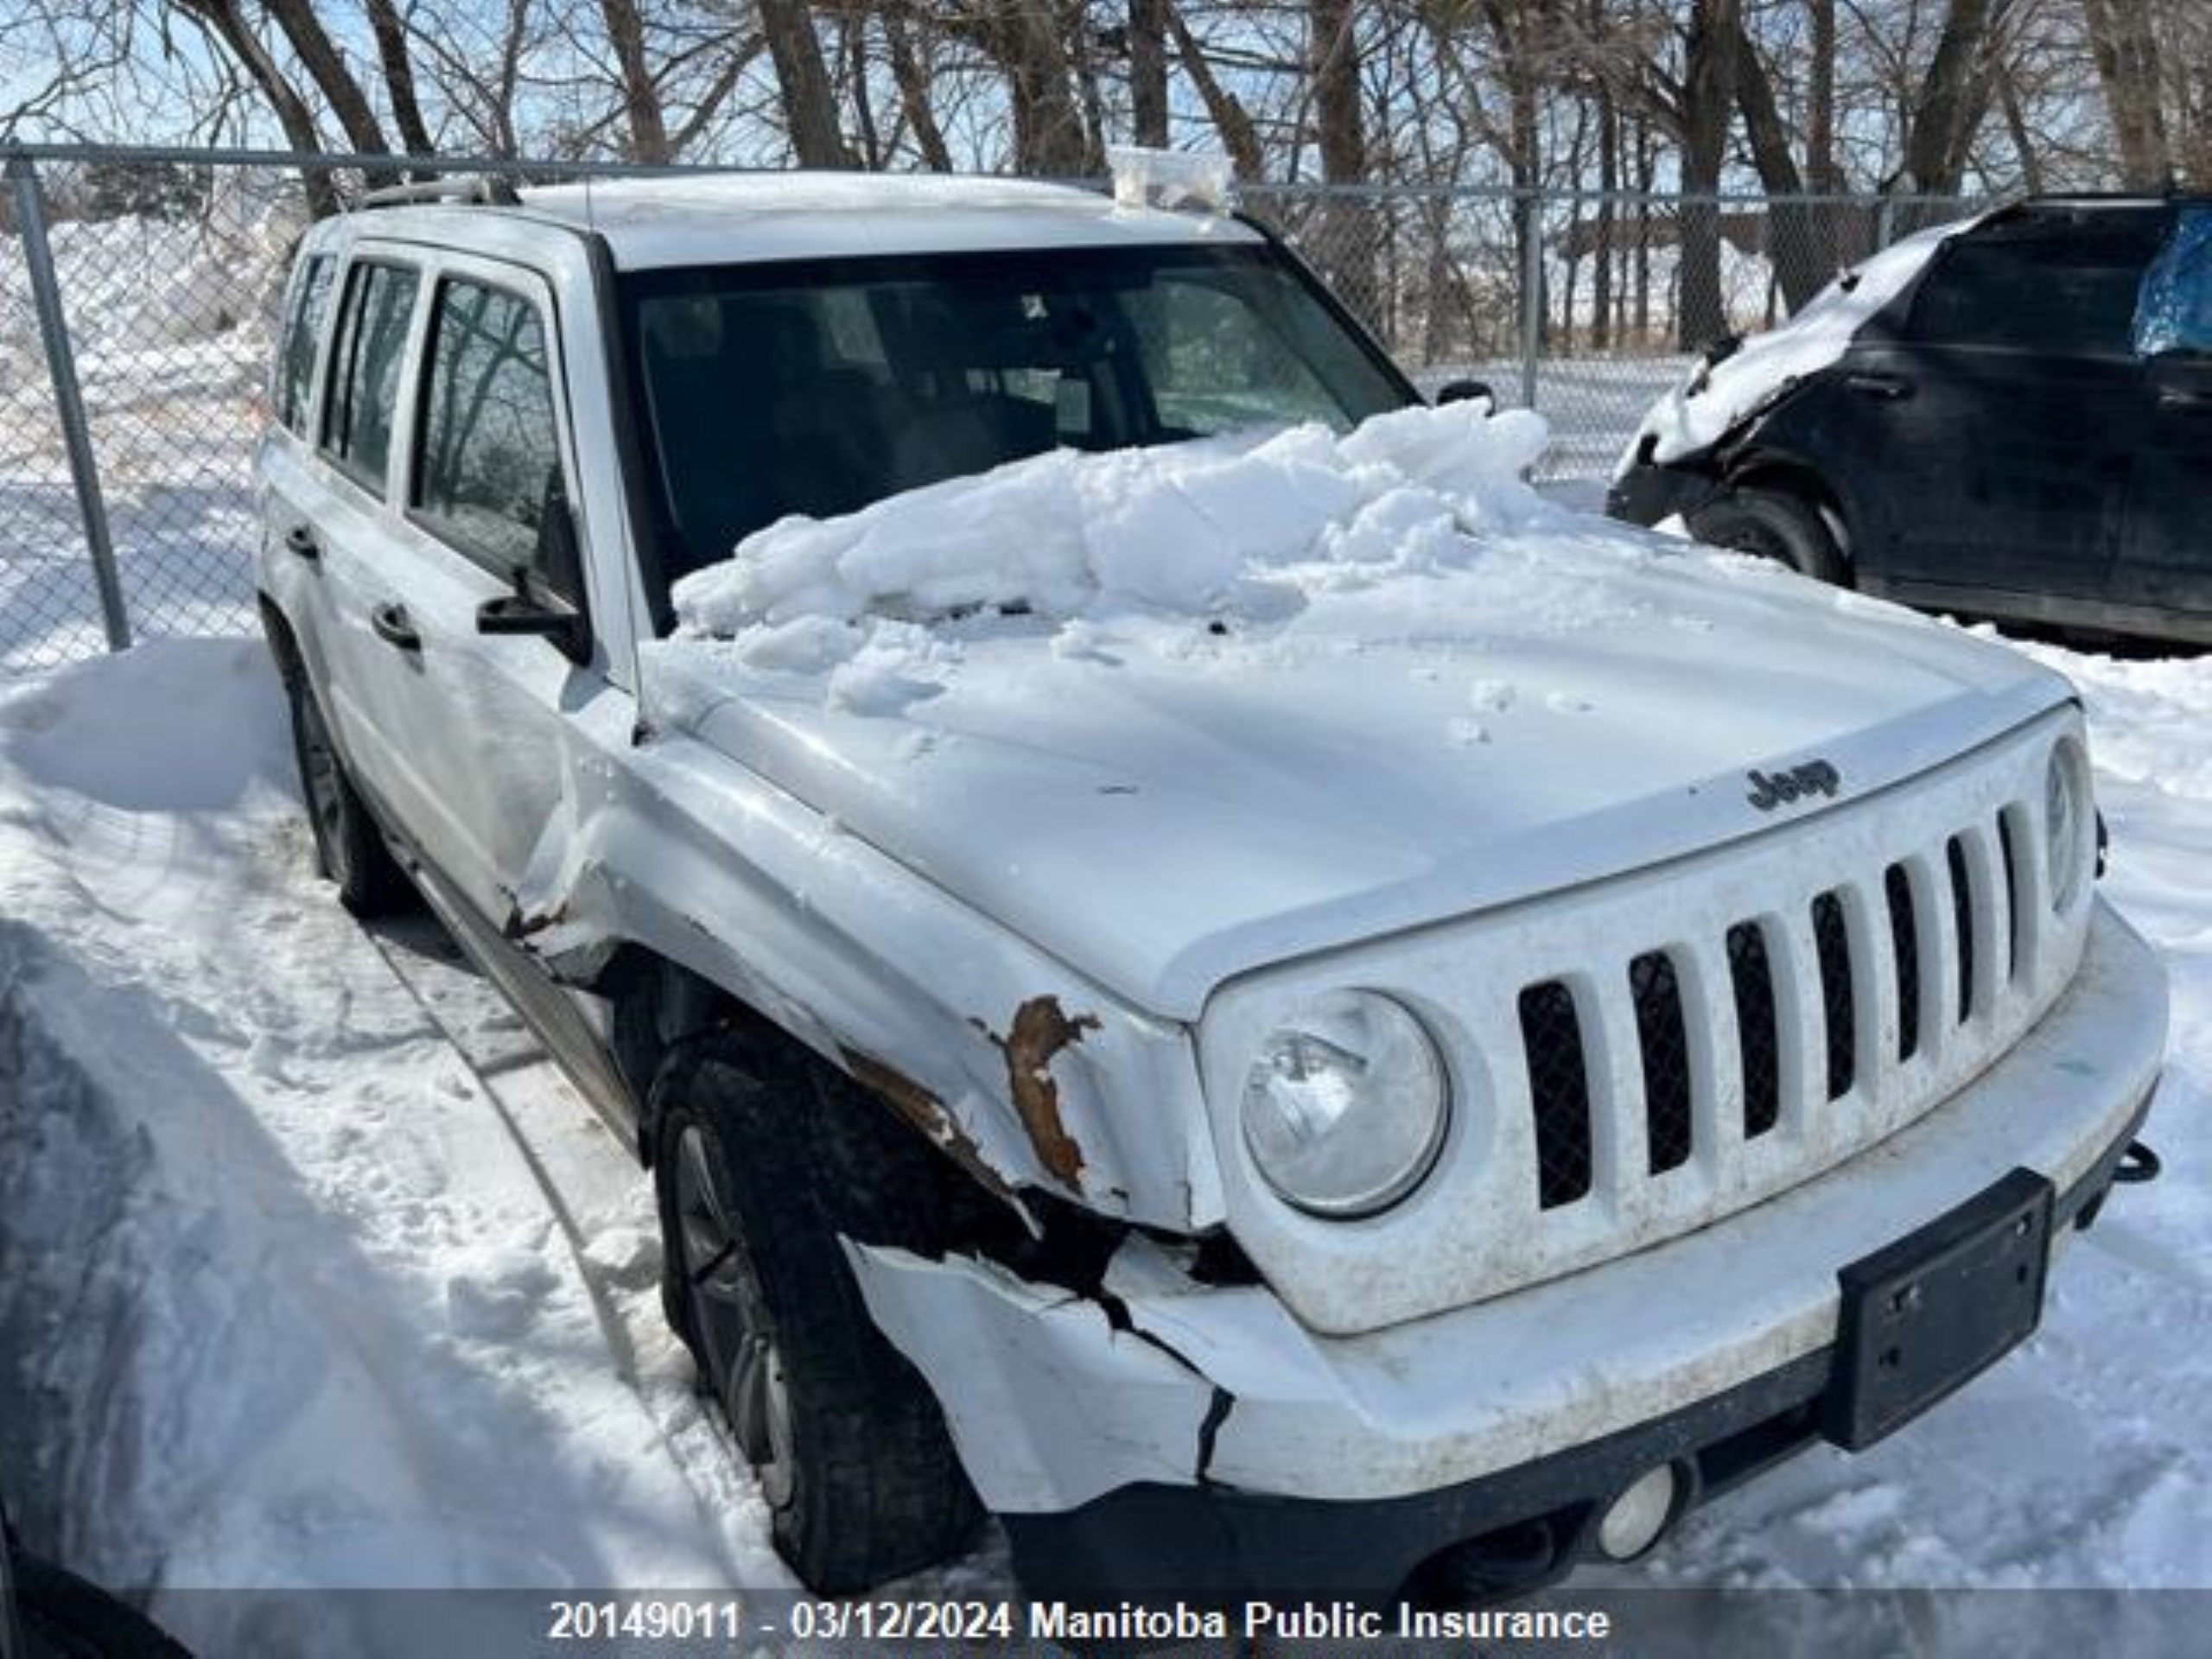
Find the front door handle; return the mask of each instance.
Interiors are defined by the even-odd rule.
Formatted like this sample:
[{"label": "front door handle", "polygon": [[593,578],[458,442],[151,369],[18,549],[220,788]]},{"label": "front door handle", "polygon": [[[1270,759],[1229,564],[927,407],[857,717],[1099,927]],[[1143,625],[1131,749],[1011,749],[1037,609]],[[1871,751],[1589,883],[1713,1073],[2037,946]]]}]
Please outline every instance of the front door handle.
[{"label": "front door handle", "polygon": [[2212,395],[2170,390],[2160,392],[2157,407],[2162,411],[2190,414],[2202,414],[2212,412]]},{"label": "front door handle", "polygon": [[1889,401],[1902,400],[1912,397],[1914,389],[1910,381],[1894,376],[1875,373],[1856,372],[1847,375],[1845,383],[1850,390],[1863,395]]},{"label": "front door handle", "polygon": [[395,602],[386,602],[374,607],[370,615],[372,627],[379,638],[394,647],[404,651],[419,652],[422,643],[404,605]]},{"label": "front door handle", "polygon": [[291,526],[283,537],[284,544],[289,551],[303,559],[310,561],[319,560],[321,550],[311,526],[303,523]]}]

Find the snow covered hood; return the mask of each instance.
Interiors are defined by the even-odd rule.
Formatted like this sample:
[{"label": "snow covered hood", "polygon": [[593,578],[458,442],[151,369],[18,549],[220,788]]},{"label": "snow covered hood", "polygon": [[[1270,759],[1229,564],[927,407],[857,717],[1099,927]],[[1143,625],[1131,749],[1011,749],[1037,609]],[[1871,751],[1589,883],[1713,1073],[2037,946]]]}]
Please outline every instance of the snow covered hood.
[{"label": "snow covered hood", "polygon": [[[1268,963],[1625,871],[1842,804],[1941,763],[2066,697],[2067,683],[2013,653],[1887,606],[1554,506],[1520,480],[1546,436],[1540,419],[1459,405],[1382,416],[1342,439],[1319,428],[1097,456],[1061,452],[909,493],[837,521],[784,520],[677,587],[678,636],[650,650],[645,676],[655,720],[695,734],[1135,1004],[1167,1017],[1192,1018],[1222,980]],[[1835,797],[1758,808],[1749,770],[1784,771],[1820,760],[1836,774]]]},{"label": "snow covered hood", "polygon": [[1649,410],[1616,467],[1617,475],[1625,474],[1651,441],[1650,460],[1665,465],[1707,447],[1808,377],[1839,361],[1863,325],[1902,294],[1944,242],[1980,223],[1984,215],[1923,230],[1874,255],[1828,284],[1787,322],[1744,340],[1735,353],[1715,365],[1700,357],[1682,383]]}]

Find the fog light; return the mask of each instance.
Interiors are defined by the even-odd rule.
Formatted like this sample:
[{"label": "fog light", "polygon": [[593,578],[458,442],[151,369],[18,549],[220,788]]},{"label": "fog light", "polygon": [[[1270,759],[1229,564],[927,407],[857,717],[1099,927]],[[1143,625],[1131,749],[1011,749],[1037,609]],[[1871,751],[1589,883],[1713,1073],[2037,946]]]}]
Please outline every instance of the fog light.
[{"label": "fog light", "polygon": [[1626,1561],[1643,1553],[1657,1541],[1675,1513],[1682,1482],[1673,1465],[1654,1467],[1628,1487],[1606,1510],[1599,1524],[1598,1543],[1604,1554],[1615,1561]]}]

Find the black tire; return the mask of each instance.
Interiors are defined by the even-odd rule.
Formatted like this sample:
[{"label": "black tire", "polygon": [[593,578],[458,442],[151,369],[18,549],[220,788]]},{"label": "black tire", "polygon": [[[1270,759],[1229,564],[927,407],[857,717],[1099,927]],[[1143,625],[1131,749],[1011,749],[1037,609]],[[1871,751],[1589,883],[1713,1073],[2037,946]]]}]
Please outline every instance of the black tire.
[{"label": "black tire", "polygon": [[652,1088],[656,1182],[664,1236],[664,1306],[764,1487],[778,1550],[811,1591],[829,1596],[859,1592],[957,1553],[982,1516],[929,1388],[873,1325],[837,1236],[934,1252],[943,1249],[948,1166],[856,1084],[807,1054],[716,1034],[683,1045],[662,1065]]},{"label": "black tire", "polygon": [[1690,528],[1699,541],[1773,561],[1809,577],[1841,586],[1850,586],[1849,569],[1832,532],[1817,508],[1796,496],[1768,489],[1741,487],[1730,489],[1700,509],[1690,518]]},{"label": "black tire", "polygon": [[304,804],[314,836],[318,872],[336,884],[340,902],[357,917],[369,918],[399,909],[412,898],[411,887],[391,854],[369,810],[346,774],[315,695],[302,675],[296,673],[287,678],[295,753]]}]

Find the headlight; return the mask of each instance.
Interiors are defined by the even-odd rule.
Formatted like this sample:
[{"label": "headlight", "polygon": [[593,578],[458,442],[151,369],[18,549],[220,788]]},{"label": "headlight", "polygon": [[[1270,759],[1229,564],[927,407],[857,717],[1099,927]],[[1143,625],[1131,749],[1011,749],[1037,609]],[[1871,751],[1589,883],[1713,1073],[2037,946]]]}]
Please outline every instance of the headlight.
[{"label": "headlight", "polygon": [[1370,993],[1346,989],[1311,1002],[1264,1041],[1248,1073],[1242,1102],[1243,1131],[1252,1158],[1267,1183],[1290,1204],[1320,1216],[1350,1217],[1376,1213],[1402,1198],[1426,1176],[1442,1143],[1448,1120],[1448,1090],[1444,1066],[1433,1041],[1415,1017],[1395,1001]]},{"label": "headlight", "polygon": [[2079,895],[2089,865],[2093,815],[2088,767],[2080,741],[2069,735],[2055,745],[2047,767],[2044,812],[2046,862],[2053,910],[2063,913],[2071,908]]}]

